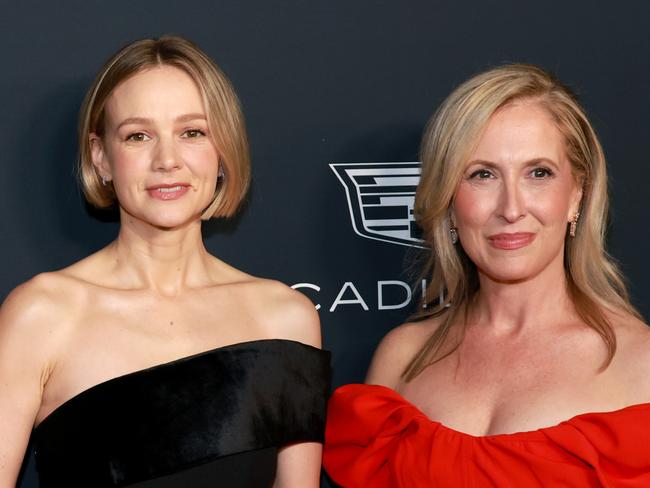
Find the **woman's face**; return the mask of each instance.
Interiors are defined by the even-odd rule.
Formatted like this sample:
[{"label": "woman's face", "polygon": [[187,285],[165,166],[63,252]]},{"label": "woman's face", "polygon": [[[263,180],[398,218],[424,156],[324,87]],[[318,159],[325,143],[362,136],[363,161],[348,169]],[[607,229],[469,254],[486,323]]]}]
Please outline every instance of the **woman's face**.
[{"label": "woman's face", "polygon": [[458,230],[461,245],[483,276],[499,282],[518,282],[533,278],[552,265],[563,267],[563,252],[568,223],[578,211],[582,192],[573,175],[571,165],[566,155],[563,138],[545,109],[532,100],[521,100],[502,107],[492,116],[478,144],[469,159],[451,209],[451,218]]},{"label": "woman's face", "polygon": [[199,88],[188,74],[177,68],[163,65],[138,73],[118,85],[108,99],[105,108],[105,122],[104,135],[101,139],[91,133],[92,159],[102,177],[112,180],[122,213],[160,228],[174,228],[199,218],[214,196],[218,172],[218,152],[210,136],[204,104]]}]

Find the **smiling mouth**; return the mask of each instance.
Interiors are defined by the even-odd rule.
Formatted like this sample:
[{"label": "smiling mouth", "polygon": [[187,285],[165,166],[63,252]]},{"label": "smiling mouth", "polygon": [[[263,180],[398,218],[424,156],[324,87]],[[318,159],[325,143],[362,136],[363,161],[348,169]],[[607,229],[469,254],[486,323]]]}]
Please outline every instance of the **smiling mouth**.
[{"label": "smiling mouth", "polygon": [[524,232],[519,232],[517,233],[503,233],[490,236],[488,238],[489,243],[495,248],[505,250],[516,250],[527,246],[533,242],[536,236],[536,233]]},{"label": "smiling mouth", "polygon": [[176,184],[174,185],[168,185],[152,187],[147,189],[147,191],[151,197],[160,200],[174,200],[179,198],[183,196],[189,190],[190,186],[183,184]]},{"label": "smiling mouth", "polygon": [[157,189],[157,191],[164,193],[168,193],[178,191],[179,191],[184,188],[183,187],[184,186],[180,185],[176,186],[167,188],[163,187]]}]

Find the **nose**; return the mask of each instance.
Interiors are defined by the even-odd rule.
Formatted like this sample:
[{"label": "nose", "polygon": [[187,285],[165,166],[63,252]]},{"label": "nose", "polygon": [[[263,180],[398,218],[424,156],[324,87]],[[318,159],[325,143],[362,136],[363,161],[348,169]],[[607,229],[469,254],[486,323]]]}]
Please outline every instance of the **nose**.
[{"label": "nose", "polygon": [[153,156],[152,161],[153,170],[165,172],[173,171],[179,169],[183,166],[182,160],[179,154],[173,137],[160,137],[157,142]]},{"label": "nose", "polygon": [[502,182],[501,191],[499,197],[499,205],[498,209],[499,217],[509,223],[513,223],[525,217],[526,211],[526,207],[524,193],[517,183],[516,181],[507,181],[505,178]]}]

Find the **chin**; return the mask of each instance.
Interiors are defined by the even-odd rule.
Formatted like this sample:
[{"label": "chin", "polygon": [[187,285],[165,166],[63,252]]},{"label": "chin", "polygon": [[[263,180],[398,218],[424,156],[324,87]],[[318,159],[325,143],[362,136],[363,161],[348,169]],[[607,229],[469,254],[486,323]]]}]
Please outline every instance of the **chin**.
[{"label": "chin", "polygon": [[148,219],[145,221],[154,226],[163,229],[172,229],[182,227],[196,221],[200,221],[201,213],[193,212],[195,213],[181,212],[171,212],[168,214],[159,214]]},{"label": "chin", "polygon": [[538,275],[545,268],[538,263],[533,263],[528,259],[514,259],[510,258],[505,260],[501,259],[492,259],[486,262],[480,263],[475,263],[479,272],[490,280],[501,283],[517,283],[524,282]]},{"label": "chin", "polygon": [[529,280],[533,277],[529,274],[515,273],[496,273],[482,272],[482,274],[490,280],[497,283],[506,284],[516,284],[525,282]]},{"label": "chin", "polygon": [[200,218],[197,217],[196,219],[187,220],[183,221],[175,221],[153,222],[149,222],[152,226],[165,231],[169,231],[182,228],[195,221],[200,221]]},{"label": "chin", "polygon": [[493,261],[487,266],[476,266],[480,273],[489,279],[498,283],[511,284],[522,283],[533,279],[541,274],[547,269],[548,265],[544,266],[539,263],[522,262],[514,263],[516,262],[502,263],[499,265]]},{"label": "chin", "polygon": [[195,221],[200,221],[201,213],[180,208],[170,209],[163,211],[152,209],[148,211],[130,211],[127,209],[123,209],[129,216],[139,221],[160,229],[169,230],[185,226]]}]

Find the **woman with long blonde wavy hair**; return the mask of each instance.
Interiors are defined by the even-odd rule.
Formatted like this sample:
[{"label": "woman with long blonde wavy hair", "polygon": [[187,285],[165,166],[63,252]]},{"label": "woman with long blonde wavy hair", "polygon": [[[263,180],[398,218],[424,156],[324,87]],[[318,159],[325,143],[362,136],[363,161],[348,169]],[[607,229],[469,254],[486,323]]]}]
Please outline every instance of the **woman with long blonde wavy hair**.
[{"label": "woman with long blonde wavy hair", "polygon": [[604,248],[608,200],[605,156],[594,130],[574,94],[554,76],[533,65],[511,64],[478,74],[454,90],[432,117],[422,141],[422,172],[415,203],[416,217],[430,248],[421,274],[430,282],[420,311],[411,322],[392,330],[377,347],[365,385],[347,385],[337,390],[330,401],[324,461],[329,474],[340,486],[407,487],[425,486],[448,487],[650,486],[650,331],[630,302],[622,276]]}]

